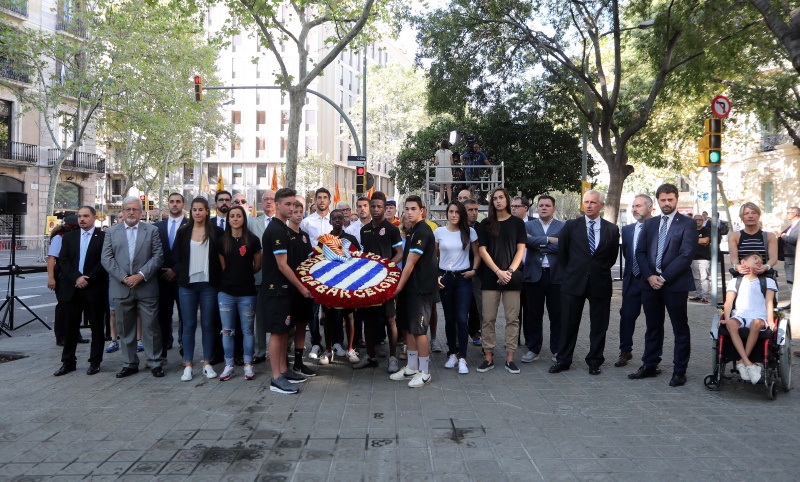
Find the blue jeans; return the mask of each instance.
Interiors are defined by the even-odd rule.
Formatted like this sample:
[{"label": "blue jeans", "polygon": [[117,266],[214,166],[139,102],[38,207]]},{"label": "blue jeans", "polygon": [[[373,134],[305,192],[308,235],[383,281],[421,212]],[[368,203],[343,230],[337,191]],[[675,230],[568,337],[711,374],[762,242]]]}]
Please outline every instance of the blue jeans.
[{"label": "blue jeans", "polygon": [[[448,355],[457,353],[459,358],[466,358],[468,342],[468,315],[472,294],[472,283],[470,279],[465,279],[462,274],[447,273],[442,276],[441,282],[445,287],[439,291],[445,318],[445,330],[448,347]],[[456,351],[456,342],[459,346]]]},{"label": "blue jeans", "polygon": [[[253,356],[255,339],[254,334],[254,325],[256,302],[257,296],[235,296],[222,292],[218,292],[218,302],[223,333],[222,340],[226,366],[234,366],[234,337],[237,320],[236,316],[238,312],[243,342],[244,364],[251,364]],[[225,333],[226,329],[230,333]]]},{"label": "blue jeans", "polygon": [[192,362],[194,357],[195,337],[197,325],[197,317],[198,305],[200,309],[203,356],[203,360],[208,361],[212,360],[215,334],[213,328],[213,323],[217,306],[217,289],[208,282],[190,283],[187,287],[179,286],[179,299],[183,324],[182,338],[184,358],[184,362]]}]

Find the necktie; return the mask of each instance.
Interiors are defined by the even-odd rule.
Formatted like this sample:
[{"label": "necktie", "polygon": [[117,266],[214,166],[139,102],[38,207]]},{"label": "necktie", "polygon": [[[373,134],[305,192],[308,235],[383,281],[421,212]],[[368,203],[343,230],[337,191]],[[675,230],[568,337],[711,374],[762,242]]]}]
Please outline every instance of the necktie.
[{"label": "necktie", "polygon": [[169,232],[168,234],[169,242],[169,246],[171,250],[174,244],[177,221],[177,220],[172,220],[170,226]]},{"label": "necktie", "polygon": [[220,223],[219,225],[224,231],[225,227],[225,218],[220,217]]},{"label": "necktie", "polygon": [[656,260],[656,269],[659,275],[662,270],[661,265],[666,237],[667,230],[667,226],[669,221],[669,217],[665,215],[662,216],[662,220],[659,232]]},{"label": "necktie", "polygon": [[82,233],[80,249],[79,271],[82,275],[84,272],[84,267],[89,238],[89,232],[84,231]]},{"label": "necktie", "polygon": [[136,235],[136,227],[127,227],[128,249],[129,255],[130,269],[131,273],[133,270],[133,259],[135,251]]},{"label": "necktie", "polygon": [[589,221],[589,244],[590,252],[593,256],[596,248],[595,243],[595,234],[594,227],[595,221],[591,220],[593,221]]},{"label": "necktie", "polygon": [[641,225],[640,223],[636,223],[634,230],[633,249],[632,268],[632,272],[634,276],[640,276],[640,269],[636,257],[636,250],[638,239],[639,229]]}]

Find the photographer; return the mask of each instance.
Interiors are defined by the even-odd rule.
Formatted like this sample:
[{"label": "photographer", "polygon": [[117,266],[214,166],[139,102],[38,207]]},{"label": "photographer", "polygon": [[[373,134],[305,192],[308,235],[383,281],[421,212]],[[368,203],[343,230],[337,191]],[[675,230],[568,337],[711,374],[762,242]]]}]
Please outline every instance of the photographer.
[{"label": "photographer", "polygon": [[471,182],[480,180],[482,168],[469,166],[492,166],[486,155],[480,150],[480,144],[474,140],[474,137],[468,135],[467,140],[467,152],[461,156],[462,165],[465,166],[464,171],[466,176],[466,180]]}]

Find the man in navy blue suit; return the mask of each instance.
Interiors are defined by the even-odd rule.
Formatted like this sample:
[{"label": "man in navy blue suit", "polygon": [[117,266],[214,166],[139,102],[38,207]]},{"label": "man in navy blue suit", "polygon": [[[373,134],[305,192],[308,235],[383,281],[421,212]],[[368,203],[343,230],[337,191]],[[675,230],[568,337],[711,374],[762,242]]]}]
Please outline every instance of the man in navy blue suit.
[{"label": "man in navy blue suit", "polygon": [[635,219],[635,223],[624,226],[621,231],[623,256],[625,261],[624,266],[622,293],[622,305],[620,311],[620,354],[614,366],[619,367],[625,366],[632,357],[633,336],[636,322],[641,312],[642,302],[642,293],[640,281],[641,277],[641,270],[636,261],[635,255],[637,243],[645,222],[652,217],[653,201],[651,197],[645,194],[640,194],[635,197],[631,207],[631,213]]},{"label": "man in navy blue suit", "polygon": [[[171,193],[168,198],[169,218],[155,223],[161,241],[164,259],[159,278],[159,293],[158,320],[161,331],[162,347],[161,358],[166,358],[168,349],[172,348],[174,338],[172,332],[173,307],[178,299],[177,273],[173,270],[174,263],[173,244],[179,228],[189,221],[184,214],[185,199],[181,193]],[[180,340],[182,331],[180,307],[178,302],[179,330],[178,339]]]},{"label": "man in navy blue suit", "polygon": [[690,355],[690,330],[688,324],[687,306],[688,292],[695,289],[691,266],[697,247],[696,223],[691,219],[676,212],[679,195],[677,187],[671,184],[663,184],[656,190],[656,197],[662,214],[647,221],[637,244],[636,257],[641,273],[642,301],[646,318],[645,350],[642,358],[643,364],[636,373],[627,375],[631,380],[657,376],[656,367],[660,363],[663,348],[665,311],[669,313],[674,335],[674,373],[668,385],[675,387],[685,385],[686,371]]}]

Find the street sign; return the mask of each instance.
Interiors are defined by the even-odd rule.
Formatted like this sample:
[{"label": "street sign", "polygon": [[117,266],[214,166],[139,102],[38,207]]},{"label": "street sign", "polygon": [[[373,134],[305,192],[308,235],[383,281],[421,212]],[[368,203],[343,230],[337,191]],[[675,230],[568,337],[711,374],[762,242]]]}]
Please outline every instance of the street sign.
[{"label": "street sign", "polygon": [[348,166],[359,167],[365,167],[366,165],[366,156],[348,156],[347,161]]},{"label": "street sign", "polygon": [[726,118],[729,116],[731,109],[731,101],[727,97],[722,95],[718,95],[712,100],[711,107],[712,112],[715,117],[722,119]]}]

